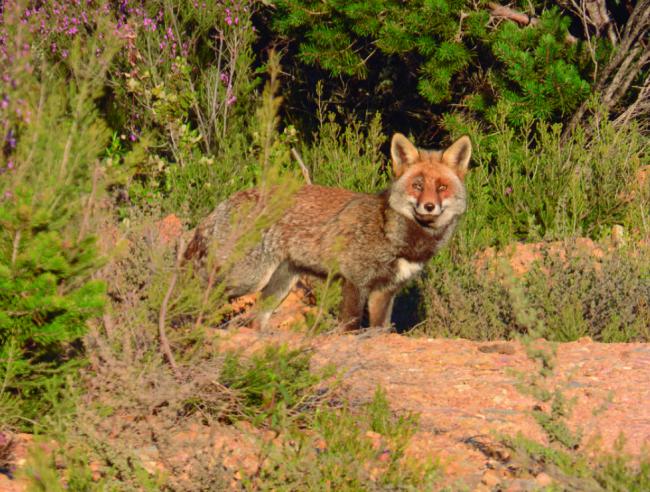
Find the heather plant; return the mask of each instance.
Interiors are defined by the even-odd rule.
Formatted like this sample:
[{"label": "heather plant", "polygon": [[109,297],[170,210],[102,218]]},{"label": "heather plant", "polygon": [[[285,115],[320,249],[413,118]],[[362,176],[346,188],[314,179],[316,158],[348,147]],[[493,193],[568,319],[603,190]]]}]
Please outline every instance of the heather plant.
[{"label": "heather plant", "polygon": [[254,155],[250,150],[252,136],[249,116],[254,110],[256,80],[252,75],[253,56],[251,48],[255,35],[251,22],[252,4],[235,2],[230,3],[159,0],[149,0],[141,2],[124,2],[120,9],[121,21],[131,33],[128,49],[122,50],[118,66],[111,80],[113,125],[123,130],[126,147],[141,145],[148,152],[118,184],[124,187],[136,203],[152,203],[164,196],[169,211],[189,213],[193,219],[205,213],[219,200],[245,185],[251,185],[259,174]]}]

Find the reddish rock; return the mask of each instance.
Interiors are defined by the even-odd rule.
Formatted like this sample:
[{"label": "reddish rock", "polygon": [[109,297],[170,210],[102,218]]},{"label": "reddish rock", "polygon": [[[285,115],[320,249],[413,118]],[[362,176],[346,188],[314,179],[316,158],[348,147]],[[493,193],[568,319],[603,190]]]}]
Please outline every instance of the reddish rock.
[{"label": "reddish rock", "polygon": [[487,470],[482,474],[481,482],[491,488],[499,484],[501,480],[498,474],[493,470]]},{"label": "reddish rock", "polygon": [[163,244],[170,244],[179,238],[183,232],[183,225],[180,219],[175,214],[170,214],[161,220],[158,224],[158,229],[160,238]]},{"label": "reddish rock", "polygon": [[536,483],[541,487],[547,487],[553,484],[553,480],[551,476],[543,472],[538,474],[535,478]]},{"label": "reddish rock", "polygon": [[[519,276],[523,275],[532,269],[534,264],[543,260],[545,255],[553,255],[559,257],[563,262],[567,259],[566,243],[559,241],[553,242],[521,243],[514,243],[500,250],[490,247],[478,254],[475,261],[477,268],[481,269],[497,267],[499,259],[506,259],[514,274]],[[576,251],[600,260],[605,254],[604,249],[589,238],[577,238],[572,245]]]}]

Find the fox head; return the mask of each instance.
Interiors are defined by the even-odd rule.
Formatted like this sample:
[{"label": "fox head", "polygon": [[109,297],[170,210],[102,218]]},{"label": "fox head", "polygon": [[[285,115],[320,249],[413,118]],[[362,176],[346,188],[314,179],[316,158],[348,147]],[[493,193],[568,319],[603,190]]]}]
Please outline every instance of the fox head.
[{"label": "fox head", "polygon": [[423,227],[435,229],[446,226],[455,217],[464,213],[466,208],[466,193],[464,181],[471,155],[471,142],[468,136],[461,137],[445,150],[437,151],[418,149],[403,134],[397,133],[392,137],[391,148],[392,165],[395,177],[391,190],[389,201],[391,207],[399,213],[417,222]]}]

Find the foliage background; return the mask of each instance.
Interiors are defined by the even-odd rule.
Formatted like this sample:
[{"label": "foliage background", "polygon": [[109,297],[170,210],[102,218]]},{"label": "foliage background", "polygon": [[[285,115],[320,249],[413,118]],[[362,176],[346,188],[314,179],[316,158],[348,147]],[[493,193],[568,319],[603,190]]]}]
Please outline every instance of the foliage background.
[{"label": "foliage background", "polygon": [[[280,185],[287,194],[280,194],[241,237],[241,254],[301,179],[292,151],[302,156],[315,183],[369,192],[383,190],[391,180],[386,156],[390,135],[397,130],[410,134],[419,147],[442,147],[462,134],[470,134],[475,149],[468,178],[469,210],[451,245],[433,261],[398,312],[416,304],[416,333],[483,339],[508,338],[527,332],[563,341],[587,335],[602,341],[648,340],[650,286],[648,264],[650,235],[648,1],[597,2],[601,11],[579,9],[587,5],[573,0],[515,2],[505,10],[482,0],[373,0],[368,2],[278,0],[274,2],[200,0],[3,1],[0,27],[0,433],[3,428],[56,433],[67,444],[66,464],[81,485],[89,477],[80,462],[90,453],[115,464],[106,484],[158,488],[158,478],[147,476],[126,449],[106,449],[92,425],[106,415],[120,412],[150,414],[152,401],[169,406],[169,423],[186,414],[188,407],[222,422],[235,416],[266,426],[269,415],[304,440],[300,425],[342,436],[340,452],[326,459],[368,455],[368,442],[334,425],[387,412],[380,396],[365,417],[330,409],[320,414],[316,403],[294,423],[287,408],[311,393],[316,380],[298,353],[276,350],[245,363],[206,342],[206,333],[230,314],[219,286],[203,290],[174,268],[174,245],[155,246],[151,238],[160,218],[174,213],[188,229],[234,191],[255,185]],[[564,258],[549,245],[537,267],[519,278],[507,266],[478,264],[485,251],[505,260],[513,243],[563,244]],[[313,324],[318,331],[334,327],[334,302],[339,296],[335,282],[314,286],[323,313]],[[174,371],[159,351],[159,326],[174,326],[170,352],[178,360]],[[385,482],[431,483],[432,468],[403,477],[393,467]],[[187,371],[191,366],[222,372],[220,391]],[[574,246],[577,238],[589,238],[605,253],[597,262]],[[411,433],[411,424],[398,421],[391,432],[397,443]],[[298,387],[273,386],[296,372],[309,383]],[[358,485],[368,478],[348,468],[342,482]],[[75,408],[75,399],[91,394],[103,403]],[[330,463],[315,462],[314,481],[331,472]],[[302,468],[314,457],[278,455],[277,464],[294,458]],[[151,382],[151,392],[139,396],[136,381]],[[122,402],[112,398],[117,384],[126,392]],[[50,465],[35,458],[36,476]],[[295,479],[291,460],[283,472]]]}]

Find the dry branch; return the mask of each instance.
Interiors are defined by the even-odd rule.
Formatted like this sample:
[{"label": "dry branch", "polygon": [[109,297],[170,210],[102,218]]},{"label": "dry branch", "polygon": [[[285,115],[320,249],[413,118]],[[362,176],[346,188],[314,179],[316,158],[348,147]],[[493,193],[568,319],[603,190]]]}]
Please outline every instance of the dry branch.
[{"label": "dry branch", "polygon": [[[614,54],[599,76],[593,90],[599,97],[603,109],[609,112],[613,112],[617,109],[636,78],[648,67],[650,60],[650,50],[648,36],[650,28],[650,0],[641,0],[635,7],[629,18]],[[569,123],[565,128],[563,136],[565,140],[583,120],[588,112],[590,101],[585,101],[578,109]],[[624,121],[628,121],[633,112],[637,114],[647,106],[648,91],[643,89],[645,85],[641,87],[635,103],[636,107]],[[621,114],[625,114],[628,110],[624,110]]]},{"label": "dry branch", "polygon": [[312,183],[309,171],[305,164],[304,163],[300,155],[296,149],[292,147],[291,150],[292,156],[294,157],[301,169],[301,171],[305,180],[308,185],[311,185]]},{"label": "dry branch", "polygon": [[176,378],[180,379],[181,375],[173,355],[166,333],[166,320],[168,305],[178,279],[178,274],[181,267],[181,263],[183,258],[184,246],[182,236],[179,240],[176,263],[174,269],[167,291],[161,305],[159,316],[159,335],[160,347],[172,370]]},{"label": "dry branch", "polygon": [[[510,7],[504,6],[494,2],[489,2],[488,5],[490,9],[490,13],[493,17],[506,19],[514,22],[520,25],[525,26],[531,25],[532,26],[538,24],[539,20],[538,18],[512,9]],[[577,42],[577,38],[567,32],[566,41],[572,44]]]}]

